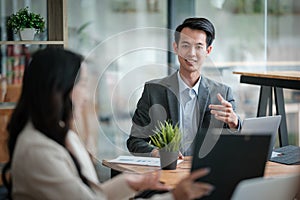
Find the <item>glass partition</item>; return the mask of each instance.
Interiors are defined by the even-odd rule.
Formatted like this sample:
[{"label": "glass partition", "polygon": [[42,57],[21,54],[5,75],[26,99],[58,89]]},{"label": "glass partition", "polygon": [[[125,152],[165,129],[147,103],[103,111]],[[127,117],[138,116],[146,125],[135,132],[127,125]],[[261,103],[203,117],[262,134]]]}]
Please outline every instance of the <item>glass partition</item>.
[{"label": "glass partition", "polygon": [[[299,27],[299,1],[295,0],[282,1],[274,0],[190,0],[186,1],[170,0],[93,0],[84,2],[80,0],[74,0],[68,3],[68,30],[69,48],[86,56],[94,86],[96,106],[96,115],[98,119],[98,138],[96,147],[99,159],[113,157],[120,154],[128,154],[126,144],[131,124],[131,117],[142,91],[143,85],[148,80],[165,76],[169,73],[168,66],[178,66],[177,59],[169,59],[172,50],[169,46],[173,36],[165,29],[176,27],[184,17],[201,16],[209,18],[214,24],[216,28],[216,38],[213,44],[213,51],[206,63],[204,72],[208,76],[231,86],[237,101],[237,111],[242,119],[256,116],[259,93],[259,86],[239,84],[239,75],[233,75],[233,71],[299,70]],[[299,144],[299,127],[300,121],[299,110],[299,92],[292,90],[285,90],[288,129],[291,144]]]},{"label": "glass partition", "polygon": [[257,104],[259,87],[249,85],[237,84],[239,81],[239,76],[231,74],[234,71],[252,71],[257,70],[259,66],[263,72],[265,69],[265,52],[266,48],[265,33],[265,24],[266,26],[265,15],[264,2],[250,1],[215,0],[208,3],[205,1],[197,1],[196,6],[196,15],[207,17],[214,23],[216,30],[216,38],[213,45],[213,50],[210,56],[213,65],[208,67],[217,69],[222,71],[222,81],[232,87],[233,90],[238,103],[237,109],[239,114],[242,118],[254,116],[256,115],[256,108]]},{"label": "glass partition", "polygon": [[[118,155],[124,155],[129,154],[126,145],[126,141],[130,132],[131,120],[132,113],[134,112],[137,102],[140,97],[145,82],[152,79],[166,76],[168,72],[167,57],[168,34],[166,30],[167,26],[167,0],[94,0],[88,1],[72,0],[72,3],[68,3],[68,30],[69,48],[86,56],[86,62],[90,72],[90,76],[93,81],[91,90],[95,91],[96,111],[99,125],[95,128],[98,135],[95,149],[98,159],[107,159],[116,157]],[[106,169],[101,168],[101,179],[108,178],[109,174]]]},{"label": "glass partition", "polygon": [[[300,63],[300,40],[299,34],[300,24],[299,18],[300,8],[300,3],[296,0],[283,1],[271,0],[213,0],[209,2],[200,0],[196,2],[196,15],[207,17],[215,24],[216,30],[216,38],[213,51],[210,57],[214,68],[222,71],[222,81],[233,88],[238,104],[238,113],[243,118],[256,117],[259,95],[259,86],[244,84],[238,84],[240,76],[231,74],[234,71],[250,72],[279,71],[290,70],[299,71]],[[299,96],[299,91],[284,89],[285,105],[287,116],[289,144],[299,144],[300,121]],[[220,76],[218,73],[214,76]]]},{"label": "glass partition", "polygon": [[[300,31],[300,1],[296,0],[279,1],[275,0],[268,0],[268,9],[267,18],[268,22],[267,29],[267,70],[272,71],[286,71],[284,70],[300,71],[300,39],[299,35]],[[300,145],[300,94],[299,90],[284,89],[284,94],[285,108],[287,115],[287,125],[289,141],[289,144]]]}]

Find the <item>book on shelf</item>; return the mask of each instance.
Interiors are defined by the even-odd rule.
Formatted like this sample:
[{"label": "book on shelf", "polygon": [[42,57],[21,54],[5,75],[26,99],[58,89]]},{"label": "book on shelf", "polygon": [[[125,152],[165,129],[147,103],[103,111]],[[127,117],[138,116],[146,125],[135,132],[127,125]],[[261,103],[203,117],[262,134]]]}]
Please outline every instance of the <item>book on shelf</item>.
[{"label": "book on shelf", "polygon": [[1,58],[1,73],[2,77],[4,77],[7,82],[7,84],[21,84],[22,82],[24,71],[29,61],[30,57],[30,55],[27,48],[23,45],[7,45],[6,51],[6,55],[2,55]]},{"label": "book on shelf", "polygon": [[21,84],[22,82],[25,66],[25,58],[22,54],[22,56],[7,56],[2,58],[4,61],[4,66],[2,66],[2,76],[5,77],[6,77],[7,84]]}]

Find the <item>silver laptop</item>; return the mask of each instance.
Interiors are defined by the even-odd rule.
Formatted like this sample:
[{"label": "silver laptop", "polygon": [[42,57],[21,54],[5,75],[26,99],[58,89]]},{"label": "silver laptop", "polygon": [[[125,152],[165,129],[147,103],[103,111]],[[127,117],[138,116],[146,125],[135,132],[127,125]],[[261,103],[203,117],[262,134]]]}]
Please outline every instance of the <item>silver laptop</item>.
[{"label": "silver laptop", "polygon": [[276,177],[270,178],[264,178],[262,177],[244,180],[239,183],[234,192],[231,200],[265,200],[294,200],[295,197],[298,191],[299,185],[300,175],[289,175],[287,176]]},{"label": "silver laptop", "polygon": [[250,135],[257,134],[269,134],[271,135],[271,139],[270,144],[268,155],[268,160],[271,158],[272,152],[275,145],[277,133],[281,120],[281,115],[278,115],[274,116],[259,117],[243,119],[241,133],[244,134],[252,134]]}]

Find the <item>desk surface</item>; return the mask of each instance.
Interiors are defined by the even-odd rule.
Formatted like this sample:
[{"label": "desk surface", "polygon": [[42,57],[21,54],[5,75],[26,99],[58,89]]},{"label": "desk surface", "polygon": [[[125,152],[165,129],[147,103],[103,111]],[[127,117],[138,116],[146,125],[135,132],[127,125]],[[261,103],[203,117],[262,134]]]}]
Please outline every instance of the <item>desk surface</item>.
[{"label": "desk surface", "polygon": [[[182,179],[190,173],[191,159],[192,158],[186,158],[183,162],[178,165],[176,170],[160,170],[160,167],[141,166],[135,165],[124,164],[110,163],[106,160],[103,160],[102,164],[105,166],[117,171],[122,172],[127,172],[144,173],[151,172],[159,170],[161,171],[161,176],[160,181],[172,187],[173,187]],[[284,175],[298,173],[300,172],[300,165],[285,165],[273,162],[267,162],[266,164],[265,173],[265,177],[270,177],[280,175]]]},{"label": "desk surface", "polygon": [[285,80],[295,80],[300,81],[300,71],[270,71],[266,72],[233,72],[233,74],[239,74],[245,76],[255,77],[268,78],[273,78]]}]

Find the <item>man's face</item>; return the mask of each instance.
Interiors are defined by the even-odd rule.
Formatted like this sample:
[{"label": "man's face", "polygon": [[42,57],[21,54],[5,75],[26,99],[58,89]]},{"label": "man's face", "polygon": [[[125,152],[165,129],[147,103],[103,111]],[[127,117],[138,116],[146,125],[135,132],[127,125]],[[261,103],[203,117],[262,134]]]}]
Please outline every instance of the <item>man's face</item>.
[{"label": "man's face", "polygon": [[213,46],[205,47],[207,46],[206,41],[206,37],[207,37],[205,32],[200,30],[196,30],[188,28],[183,28],[180,34],[180,38],[178,44],[174,42],[173,46],[175,51],[178,56],[178,58],[180,65],[180,71],[184,73],[191,73],[196,71],[200,72],[201,67],[204,62],[206,57],[210,54],[212,47]]}]

